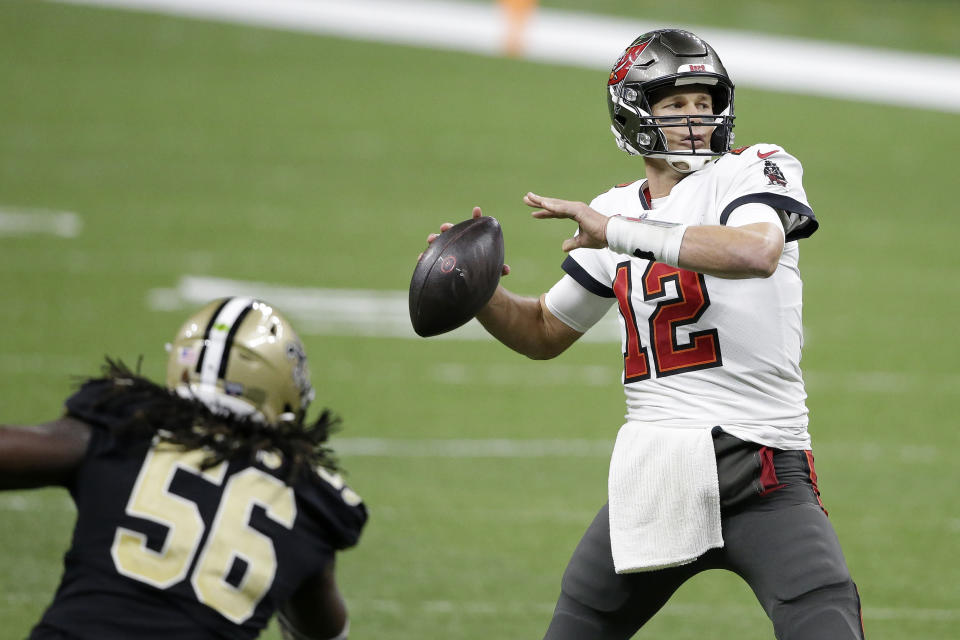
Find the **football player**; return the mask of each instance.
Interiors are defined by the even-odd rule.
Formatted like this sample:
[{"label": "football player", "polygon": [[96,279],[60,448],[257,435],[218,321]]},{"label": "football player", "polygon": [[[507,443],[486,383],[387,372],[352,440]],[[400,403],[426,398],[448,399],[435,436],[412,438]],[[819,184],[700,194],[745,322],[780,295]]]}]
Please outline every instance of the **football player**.
[{"label": "football player", "polygon": [[101,377],[89,380],[66,400],[64,416],[42,425],[0,428],[0,489],[20,489],[56,485],[68,488],[79,512],[61,583],[51,603],[30,635],[31,640],[64,639],[90,640],[256,638],[276,611],[285,638],[299,640],[345,639],[348,628],[347,610],[334,578],[335,553],[356,544],[368,515],[362,501],[341,479],[327,437],[339,420],[327,409],[310,425],[304,419],[314,393],[302,343],[287,320],[264,301],[235,297],[212,302],[186,320],[169,349],[166,387],[154,383],[109,359]]},{"label": "football player", "polygon": [[862,639],[860,598],[820,498],[810,445],[806,396],[799,364],[803,337],[798,243],[819,228],[803,188],[801,163],[780,144],[761,143],[733,149],[734,86],[714,48],[690,32],[666,28],[643,34],[629,45],[607,78],[606,95],[614,138],[621,149],[643,160],[646,178],[611,188],[588,204],[527,194],[524,199],[536,218],[566,218],[578,222],[578,233],[563,243],[565,276],[540,298],[519,297],[501,286],[477,318],[490,333],[512,349],[533,358],[553,358],[571,345],[615,305],[619,312],[627,422],[619,430],[609,469],[608,499],[574,551],[561,582],[561,594],[545,638],[550,640],[625,639],[637,632],[690,576],[717,567],[737,573],[750,585],[782,640]]}]

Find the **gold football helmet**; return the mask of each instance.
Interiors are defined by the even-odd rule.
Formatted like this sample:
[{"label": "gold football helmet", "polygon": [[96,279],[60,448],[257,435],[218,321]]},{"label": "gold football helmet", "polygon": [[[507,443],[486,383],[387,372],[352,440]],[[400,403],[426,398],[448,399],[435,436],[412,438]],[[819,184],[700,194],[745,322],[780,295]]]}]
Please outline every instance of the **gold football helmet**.
[{"label": "gold football helmet", "polygon": [[213,301],[187,319],[168,348],[169,352],[166,385],[182,396],[196,398],[214,410],[225,410],[238,415],[251,415],[268,423],[302,421],[308,406],[314,397],[305,351],[301,341],[287,320],[266,302],[244,297],[233,297]]}]

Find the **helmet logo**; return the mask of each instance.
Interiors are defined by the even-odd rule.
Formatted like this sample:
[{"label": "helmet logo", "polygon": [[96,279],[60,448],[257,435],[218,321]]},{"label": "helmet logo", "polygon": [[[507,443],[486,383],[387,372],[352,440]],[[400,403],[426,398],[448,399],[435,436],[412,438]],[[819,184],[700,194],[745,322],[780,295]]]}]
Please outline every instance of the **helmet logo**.
[{"label": "helmet logo", "polygon": [[623,55],[616,62],[608,78],[608,86],[616,84],[620,82],[624,79],[639,55],[646,47],[650,41],[649,41],[627,48]]},{"label": "helmet logo", "polygon": [[292,370],[293,380],[303,395],[307,394],[311,388],[309,370],[308,370],[306,354],[301,343],[297,342],[289,342],[286,346],[286,353],[287,357],[293,364]]}]

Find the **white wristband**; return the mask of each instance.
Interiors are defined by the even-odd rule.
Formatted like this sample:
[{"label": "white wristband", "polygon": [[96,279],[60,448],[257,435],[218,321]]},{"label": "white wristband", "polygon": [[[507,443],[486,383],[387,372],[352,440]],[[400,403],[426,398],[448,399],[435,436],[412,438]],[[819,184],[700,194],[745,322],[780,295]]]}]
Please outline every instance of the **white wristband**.
[{"label": "white wristband", "polygon": [[613,251],[663,263],[673,266],[678,266],[679,253],[683,237],[688,225],[657,221],[628,218],[619,215],[610,217],[607,224],[606,233],[607,244]]}]

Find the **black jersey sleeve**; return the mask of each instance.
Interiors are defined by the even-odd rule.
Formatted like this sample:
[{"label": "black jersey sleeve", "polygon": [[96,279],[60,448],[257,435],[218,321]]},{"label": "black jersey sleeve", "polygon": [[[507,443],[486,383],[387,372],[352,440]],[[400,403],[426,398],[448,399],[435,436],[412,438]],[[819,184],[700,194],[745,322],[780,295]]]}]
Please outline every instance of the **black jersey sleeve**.
[{"label": "black jersey sleeve", "polygon": [[356,545],[368,518],[367,508],[360,497],[345,483],[340,475],[321,470],[301,482],[297,492],[300,507],[310,514],[310,519],[323,529],[327,540],[335,550],[345,549]]},{"label": "black jersey sleeve", "polygon": [[125,386],[123,379],[94,379],[83,384],[80,389],[66,400],[65,407],[67,414],[89,423],[113,429],[124,425],[150,408],[151,403],[162,402],[163,398],[154,394],[132,392]]}]

